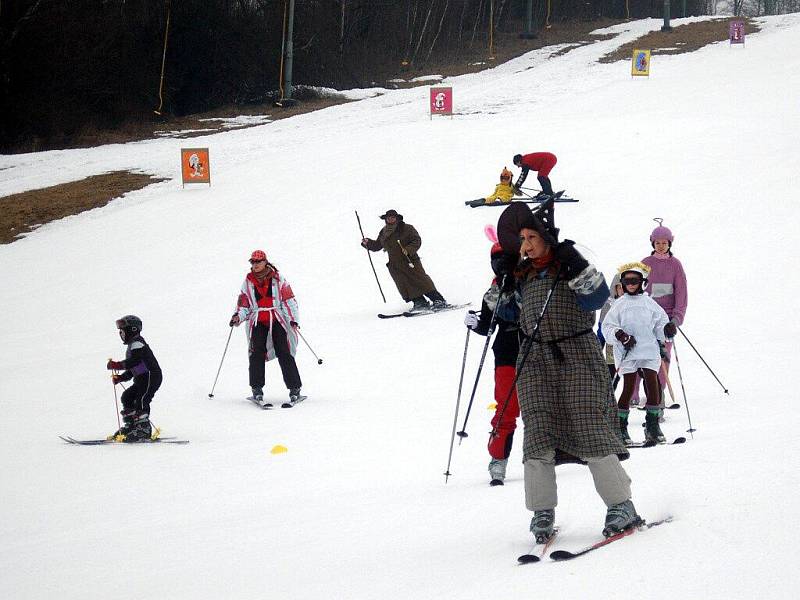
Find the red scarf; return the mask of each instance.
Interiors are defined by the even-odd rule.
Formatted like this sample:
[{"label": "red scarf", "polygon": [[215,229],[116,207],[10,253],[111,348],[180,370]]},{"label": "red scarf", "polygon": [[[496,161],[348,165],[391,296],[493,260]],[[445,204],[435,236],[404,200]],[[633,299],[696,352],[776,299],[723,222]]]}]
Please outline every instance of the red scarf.
[{"label": "red scarf", "polygon": [[551,248],[548,245],[546,253],[542,256],[538,258],[532,259],[532,263],[536,271],[539,272],[546,268],[550,266],[553,261],[553,256]]}]

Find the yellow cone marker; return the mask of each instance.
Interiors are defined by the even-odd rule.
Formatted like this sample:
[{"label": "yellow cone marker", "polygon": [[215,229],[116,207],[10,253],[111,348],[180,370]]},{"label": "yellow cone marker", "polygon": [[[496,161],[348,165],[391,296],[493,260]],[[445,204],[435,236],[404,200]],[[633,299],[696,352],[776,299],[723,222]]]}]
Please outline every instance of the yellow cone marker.
[{"label": "yellow cone marker", "polygon": [[494,403],[490,403],[487,407],[487,410],[494,410],[497,408],[497,404],[493,402]]},{"label": "yellow cone marker", "polygon": [[282,445],[276,445],[271,449],[270,453],[274,455],[280,454],[288,452],[288,448]]}]

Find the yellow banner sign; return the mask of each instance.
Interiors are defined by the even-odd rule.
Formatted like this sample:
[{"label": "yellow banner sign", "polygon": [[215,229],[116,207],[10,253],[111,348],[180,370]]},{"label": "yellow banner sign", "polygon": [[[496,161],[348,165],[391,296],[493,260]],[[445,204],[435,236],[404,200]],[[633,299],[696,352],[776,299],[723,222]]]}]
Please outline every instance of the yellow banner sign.
[{"label": "yellow banner sign", "polygon": [[651,54],[650,50],[635,49],[633,52],[631,66],[631,72],[632,76],[649,76]]}]

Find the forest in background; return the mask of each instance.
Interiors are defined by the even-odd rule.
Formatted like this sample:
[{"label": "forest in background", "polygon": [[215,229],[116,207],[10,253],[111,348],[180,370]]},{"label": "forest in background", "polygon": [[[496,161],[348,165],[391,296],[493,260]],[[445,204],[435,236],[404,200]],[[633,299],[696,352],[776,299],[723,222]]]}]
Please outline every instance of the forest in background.
[{"label": "forest in background", "polygon": [[[223,105],[263,103],[280,98],[282,56],[289,0],[0,0],[0,153],[47,149],[85,128],[114,129],[127,121],[158,118],[154,111],[177,116],[209,110]],[[456,61],[477,47],[488,47],[490,34],[518,34],[525,28],[527,0],[294,0],[293,83],[338,88],[366,87],[402,71],[415,73],[429,65]],[[568,21],[591,21],[605,17],[619,19],[663,16],[663,0],[533,0],[533,31]],[[714,13],[717,5],[707,0],[673,0],[672,17]],[[759,13],[800,11],[800,0],[757,0]],[[742,13],[744,0],[732,0],[731,9]]]}]

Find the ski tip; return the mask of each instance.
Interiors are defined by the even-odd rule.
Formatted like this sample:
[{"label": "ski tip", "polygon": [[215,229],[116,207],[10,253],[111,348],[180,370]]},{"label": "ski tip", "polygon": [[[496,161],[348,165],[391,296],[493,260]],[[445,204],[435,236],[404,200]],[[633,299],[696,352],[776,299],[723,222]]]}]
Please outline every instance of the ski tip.
[{"label": "ski tip", "polygon": [[489,485],[493,487],[498,486],[503,486],[504,484],[504,482],[502,480],[498,479],[494,479],[490,481]]},{"label": "ski tip", "polygon": [[682,444],[686,442],[688,440],[684,437],[678,437],[671,443],[674,444]]},{"label": "ski tip", "polygon": [[519,556],[517,560],[520,564],[524,564],[535,563],[540,561],[540,557],[536,555],[530,554],[526,554]]},{"label": "ski tip", "polygon": [[564,550],[556,550],[549,555],[551,560],[558,561],[568,560],[576,557],[577,555],[571,552]]}]

